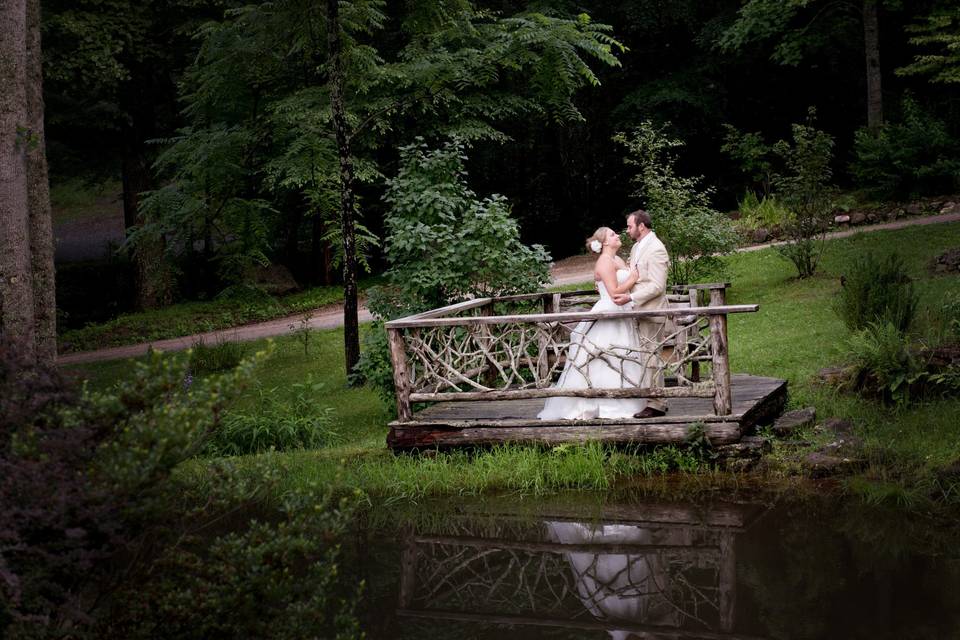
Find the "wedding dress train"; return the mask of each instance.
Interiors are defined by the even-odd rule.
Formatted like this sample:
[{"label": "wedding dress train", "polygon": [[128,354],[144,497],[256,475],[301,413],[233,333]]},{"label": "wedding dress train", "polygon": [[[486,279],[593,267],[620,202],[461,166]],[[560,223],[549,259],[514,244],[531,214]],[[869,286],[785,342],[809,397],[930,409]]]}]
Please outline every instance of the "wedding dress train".
[{"label": "wedding dress train", "polygon": [[[635,318],[588,321],[579,323],[571,335],[566,365],[555,386],[562,389],[621,388],[638,386],[645,370],[639,363],[623,358],[627,355],[635,359],[640,355],[637,351],[641,343]],[[543,409],[537,416],[541,420],[564,419],[629,418],[646,406],[646,399],[621,399],[552,397],[547,399]],[[621,306],[614,303],[603,282],[597,282],[600,298],[590,312],[623,311],[632,309],[633,303]],[[629,276],[629,269],[619,269],[616,275],[619,283]],[[601,350],[608,352],[597,357]]]}]

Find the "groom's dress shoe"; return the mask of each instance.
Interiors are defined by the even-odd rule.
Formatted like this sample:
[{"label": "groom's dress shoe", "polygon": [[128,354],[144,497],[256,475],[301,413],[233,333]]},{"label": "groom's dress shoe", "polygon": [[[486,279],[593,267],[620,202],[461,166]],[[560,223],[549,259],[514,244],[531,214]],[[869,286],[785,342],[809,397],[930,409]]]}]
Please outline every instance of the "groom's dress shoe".
[{"label": "groom's dress shoe", "polygon": [[666,411],[661,410],[650,407],[646,407],[641,411],[635,414],[634,413],[634,418],[641,419],[659,417],[665,415]]}]

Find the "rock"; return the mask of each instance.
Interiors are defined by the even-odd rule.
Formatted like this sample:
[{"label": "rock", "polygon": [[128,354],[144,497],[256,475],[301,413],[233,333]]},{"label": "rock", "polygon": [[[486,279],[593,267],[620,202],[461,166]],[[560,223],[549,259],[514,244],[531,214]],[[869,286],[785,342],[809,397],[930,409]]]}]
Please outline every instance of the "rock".
[{"label": "rock", "polygon": [[834,222],[837,224],[844,224],[849,223],[851,218],[850,215],[845,214],[841,214],[834,217]]},{"label": "rock", "polygon": [[822,431],[836,434],[841,436],[850,435],[853,433],[853,426],[851,422],[840,418],[832,417],[825,420],[820,426]]},{"label": "rock", "polygon": [[951,214],[960,212],[960,204],[951,201],[943,204],[943,205],[940,209],[940,214]]},{"label": "rock", "polygon": [[854,212],[850,214],[850,219],[849,221],[851,225],[857,225],[864,224],[867,220],[867,214],[860,212]]},{"label": "rock", "polygon": [[745,436],[738,442],[730,444],[718,446],[715,451],[719,459],[750,457],[757,457],[772,450],[772,446],[769,439],[758,436]]},{"label": "rock", "polygon": [[785,437],[793,434],[797,431],[804,428],[812,426],[816,418],[815,408],[811,407],[787,412],[780,416],[775,422],[772,428],[772,432],[779,437]]},{"label": "rock", "polygon": [[879,221],[879,217],[874,213],[869,213],[866,215],[866,219],[867,223],[873,224],[878,222]]},{"label": "rock", "polygon": [[264,267],[260,266],[252,268],[247,272],[246,276],[249,283],[272,295],[282,295],[298,291],[300,287],[288,269],[282,265],[272,264]]},{"label": "rock", "polygon": [[920,215],[924,213],[924,206],[920,203],[911,203],[905,207],[905,213],[908,215]]},{"label": "rock", "polygon": [[770,234],[768,230],[764,228],[760,228],[753,230],[751,238],[753,242],[758,244],[766,242],[770,238]]},{"label": "rock", "polygon": [[836,475],[854,472],[865,466],[865,461],[857,459],[830,454],[818,451],[809,454],[803,458],[802,464],[811,478],[821,478]]},{"label": "rock", "polygon": [[947,251],[933,260],[930,266],[930,270],[935,273],[960,273],[960,248],[955,248]]},{"label": "rock", "polygon": [[844,367],[827,367],[820,370],[816,375],[817,382],[830,386],[836,387],[844,383],[847,378],[847,369]]}]

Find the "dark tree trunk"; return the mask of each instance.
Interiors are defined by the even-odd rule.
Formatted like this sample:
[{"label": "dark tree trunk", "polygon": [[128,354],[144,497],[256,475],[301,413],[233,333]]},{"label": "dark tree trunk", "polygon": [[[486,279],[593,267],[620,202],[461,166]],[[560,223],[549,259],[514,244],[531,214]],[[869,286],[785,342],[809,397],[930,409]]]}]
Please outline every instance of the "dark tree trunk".
[{"label": "dark tree trunk", "polygon": [[866,62],[867,106],[867,122],[869,130],[876,131],[883,123],[883,110],[882,83],[879,48],[879,33],[877,0],[864,0],[863,10],[864,33]]},{"label": "dark tree trunk", "polygon": [[33,281],[30,251],[29,208],[27,182],[27,149],[34,142],[30,137],[27,107],[27,14],[25,0],[0,0],[0,338],[17,344],[30,361],[36,358],[35,307],[33,297]]},{"label": "dark tree trunk", "polygon": [[341,201],[341,219],[343,250],[344,330],[345,365],[349,377],[360,357],[354,226],[354,214],[353,169],[344,103],[344,75],[338,13],[338,0],[327,0],[327,35],[330,66],[330,84],[332,115],[338,150],[340,169]]},{"label": "dark tree trunk", "polygon": [[31,139],[27,152],[27,192],[29,212],[30,252],[33,276],[34,319],[36,328],[36,355],[39,362],[49,365],[55,364],[57,351],[54,249],[45,140],[43,85],[41,39],[40,0],[27,0],[27,58],[26,89],[27,109]]}]

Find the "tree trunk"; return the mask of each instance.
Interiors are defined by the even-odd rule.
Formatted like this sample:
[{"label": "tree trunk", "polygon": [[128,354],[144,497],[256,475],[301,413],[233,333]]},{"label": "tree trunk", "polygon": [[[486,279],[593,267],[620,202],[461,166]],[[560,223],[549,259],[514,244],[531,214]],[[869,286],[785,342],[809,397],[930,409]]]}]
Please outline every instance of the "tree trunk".
[{"label": "tree trunk", "polygon": [[879,50],[879,33],[877,0],[864,0],[863,13],[866,64],[867,96],[867,120],[868,128],[872,131],[877,131],[883,123],[883,110],[882,83]]},{"label": "tree trunk", "polygon": [[29,146],[27,153],[27,190],[29,213],[30,251],[33,275],[33,287],[37,358],[39,362],[51,365],[55,363],[57,352],[54,246],[45,141],[43,84],[40,11],[40,0],[27,0],[27,107],[30,131],[34,142]]},{"label": "tree trunk", "polygon": [[26,82],[27,65],[26,0],[0,0],[0,114],[0,337],[17,345],[30,361],[36,358],[36,347],[32,271],[30,257],[29,218],[27,180],[27,149],[32,142],[28,129]]},{"label": "tree trunk", "polygon": [[330,84],[332,115],[338,150],[340,169],[341,203],[341,221],[343,244],[344,330],[345,365],[348,377],[352,372],[360,356],[359,338],[354,221],[353,169],[344,103],[344,75],[338,13],[338,0],[327,0],[327,35],[330,66]]}]

